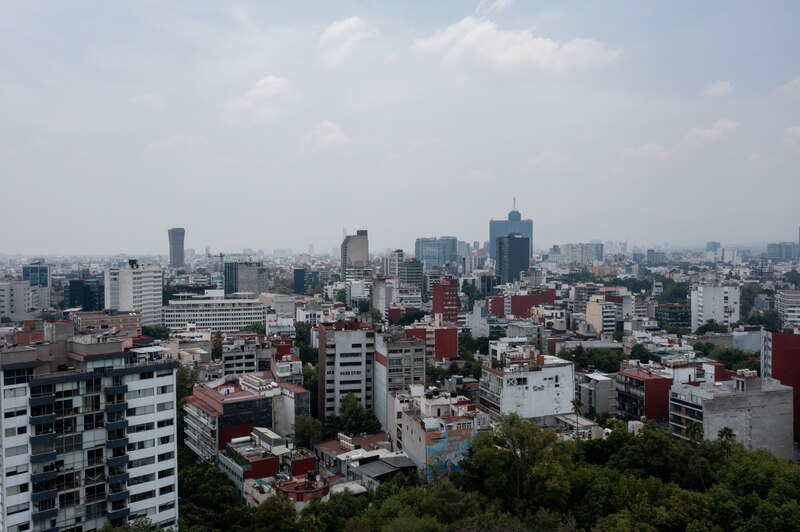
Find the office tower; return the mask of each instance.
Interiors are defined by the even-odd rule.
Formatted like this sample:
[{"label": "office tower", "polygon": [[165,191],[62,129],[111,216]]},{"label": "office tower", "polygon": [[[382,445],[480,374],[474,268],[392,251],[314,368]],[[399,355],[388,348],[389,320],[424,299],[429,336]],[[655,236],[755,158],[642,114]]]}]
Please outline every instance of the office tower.
[{"label": "office tower", "polygon": [[421,292],[425,292],[425,282],[422,262],[416,259],[409,259],[403,261],[398,264],[398,277],[401,285],[411,285],[417,287]]},{"label": "office tower", "polygon": [[307,272],[305,268],[294,268],[293,274],[294,288],[294,294],[306,294]]},{"label": "office tower", "polygon": [[157,265],[132,259],[124,267],[106,267],[105,272],[105,283],[104,305],[106,309],[139,312],[142,316],[142,326],[154,326],[162,324],[162,302],[163,276],[161,268]]},{"label": "office tower", "polygon": [[530,243],[528,238],[518,233],[512,233],[505,236],[497,238],[495,245],[497,253],[497,269],[496,274],[500,279],[501,284],[516,282],[520,280],[520,273],[529,269],[530,261]]},{"label": "office tower", "polygon": [[715,253],[721,249],[721,243],[716,241],[710,241],[706,243],[706,251],[709,252]]},{"label": "office tower", "polygon": [[169,266],[172,268],[181,268],[185,266],[184,255],[184,246],[185,228],[173,228],[168,230],[169,245],[170,251],[170,257]]},{"label": "office tower", "polygon": [[0,422],[0,436],[4,453],[0,479],[3,494],[0,530],[17,532],[27,530],[100,530],[106,525],[123,526],[141,516],[161,527],[175,526],[178,519],[176,385],[177,361],[164,359],[160,353],[124,351],[124,341],[90,336],[72,337],[72,322],[54,324],[58,338],[53,343],[15,348],[4,354],[0,369],[5,412]]},{"label": "office tower", "polygon": [[798,248],[800,248],[800,243],[788,242],[782,242],[778,243],[767,244],[767,258],[774,261],[790,261],[798,257]]},{"label": "office tower", "polygon": [[257,295],[268,291],[269,281],[269,275],[268,268],[261,262],[252,261],[244,262],[238,262],[233,261],[224,263],[224,289],[225,295],[243,292],[248,292]]},{"label": "office tower", "polygon": [[65,289],[64,299],[66,308],[80,308],[85,311],[96,311],[103,310],[104,306],[104,286],[101,279],[71,279]]},{"label": "office tower", "polygon": [[375,346],[375,333],[368,324],[361,322],[342,322],[320,324],[318,329],[319,339],[319,374],[326,376],[318,381],[318,415],[322,418],[339,415],[341,400],[348,394],[353,394],[365,408],[371,409],[373,405],[373,382],[372,377]]},{"label": "office tower", "polygon": [[514,200],[514,208],[508,214],[508,220],[490,220],[489,229],[490,238],[489,243],[489,254],[491,258],[497,260],[497,238],[505,236],[511,233],[518,233],[529,239],[529,257],[533,255],[533,219],[522,219],[520,212],[516,210],[516,203]]},{"label": "office tower", "polygon": [[458,242],[455,237],[445,236],[443,237],[438,237],[420,238],[416,240],[415,247],[415,258],[423,262],[425,269],[442,268],[447,264],[458,260],[458,255],[457,250]]},{"label": "office tower", "polygon": [[51,276],[50,265],[45,264],[44,260],[40,259],[22,267],[23,279],[30,282],[31,289],[32,305],[35,309],[41,310],[50,308],[50,298]]},{"label": "office tower", "polygon": [[432,313],[434,316],[441,313],[443,322],[452,323],[458,323],[458,313],[460,308],[459,293],[460,289],[458,279],[447,276],[432,284]]},{"label": "office tower", "polygon": [[349,268],[365,268],[369,267],[369,261],[368,230],[358,230],[356,235],[346,235],[341,246],[341,267],[343,271]]}]

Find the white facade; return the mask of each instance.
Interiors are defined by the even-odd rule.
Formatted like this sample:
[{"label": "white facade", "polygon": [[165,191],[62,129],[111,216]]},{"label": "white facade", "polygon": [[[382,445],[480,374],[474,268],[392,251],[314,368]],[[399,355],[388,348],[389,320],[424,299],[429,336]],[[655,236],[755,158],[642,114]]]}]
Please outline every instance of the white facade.
[{"label": "white facade", "polygon": [[[526,419],[542,419],[552,416],[572,413],[572,400],[575,396],[574,377],[574,367],[571,362],[552,356],[531,356],[522,349],[520,358],[515,360],[507,358],[504,366],[494,367],[487,365],[483,367],[479,393],[479,404],[495,415],[515,413]],[[511,348],[506,354],[511,355],[516,348]]]},{"label": "white facade", "polygon": [[388,402],[393,392],[401,391],[412,385],[423,385],[425,381],[426,355],[426,344],[417,338],[407,338],[403,336],[394,336],[387,334],[377,335],[375,342],[375,361],[373,371],[373,410],[383,429],[387,430]]},{"label": "white facade", "polygon": [[336,324],[323,324],[319,330],[320,355],[319,360],[319,379],[318,412],[321,417],[338,416],[342,397],[352,394],[358,398],[363,406],[369,409],[373,409],[373,371],[375,344],[375,332],[368,328],[355,328],[335,330]]},{"label": "white facade", "polygon": [[223,290],[206,290],[204,295],[181,300],[171,300],[168,305],[163,308],[164,320],[164,325],[173,329],[183,329],[189,324],[193,324],[196,328],[227,332],[234,332],[254,323],[265,323],[268,308],[257,299],[237,299],[225,298]]},{"label": "white facade", "polygon": [[796,326],[800,325],[800,290],[779,291],[775,299],[775,303],[776,309],[779,314],[784,326]]},{"label": "white facade", "polygon": [[33,318],[35,306],[33,300],[33,295],[32,288],[29,281],[24,281],[16,280],[14,281],[0,282],[0,317],[8,317],[14,322],[22,321]]},{"label": "white facade", "polygon": [[699,285],[691,291],[691,325],[692,331],[711,320],[719,324],[728,326],[740,320],[740,287],[733,285]]},{"label": "white facade", "polygon": [[150,263],[131,260],[126,267],[111,267],[105,269],[105,308],[114,310],[133,311],[141,313],[143,326],[155,326],[162,325],[162,303],[163,275],[160,266]]}]

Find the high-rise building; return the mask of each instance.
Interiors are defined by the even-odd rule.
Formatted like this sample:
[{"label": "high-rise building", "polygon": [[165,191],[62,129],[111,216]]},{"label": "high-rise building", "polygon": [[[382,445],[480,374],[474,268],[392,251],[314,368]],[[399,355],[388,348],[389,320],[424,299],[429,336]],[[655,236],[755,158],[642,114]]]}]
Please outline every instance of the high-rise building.
[{"label": "high-rise building", "polygon": [[784,326],[800,326],[800,290],[785,290],[777,293],[775,300],[775,304],[776,310],[779,314],[782,322]]},{"label": "high-rise building", "polygon": [[533,219],[522,219],[520,212],[516,210],[516,203],[514,200],[514,207],[508,214],[508,220],[490,220],[489,227],[489,254],[492,259],[497,259],[497,238],[505,236],[511,233],[518,233],[527,238],[529,242],[529,257],[533,255]]},{"label": "high-rise building", "polygon": [[406,389],[411,385],[424,385],[426,364],[425,343],[417,338],[407,337],[401,331],[397,333],[378,334],[375,339],[375,359],[373,375],[373,387],[374,391],[373,410],[382,427],[387,428],[387,414],[388,394]]},{"label": "high-rise building", "polygon": [[294,294],[305,294],[306,292],[307,270],[304,268],[294,268],[293,274],[293,278]]},{"label": "high-rise building", "polygon": [[762,330],[761,369],[760,373],[762,377],[776,379],[782,384],[793,388],[793,410],[794,442],[800,442],[800,328],[796,328],[789,332],[775,332]]},{"label": "high-rise building", "polygon": [[169,266],[172,268],[181,268],[185,266],[184,251],[185,228],[173,228],[168,230],[170,257]]},{"label": "high-rise building", "polygon": [[32,288],[29,281],[18,280],[0,282],[0,317],[9,317],[13,323],[33,318],[35,308],[33,303]]},{"label": "high-rise building", "polygon": [[346,235],[341,246],[341,267],[343,271],[348,268],[365,268],[369,267],[369,256],[368,230],[358,230],[356,235]]},{"label": "high-rise building", "polygon": [[421,292],[425,292],[425,283],[423,263],[416,259],[410,259],[400,262],[398,265],[398,277],[401,285],[411,285],[417,287]]},{"label": "high-rise building", "polygon": [[399,276],[399,265],[404,261],[404,253],[402,249],[397,249],[390,252],[384,259],[383,270],[382,272],[384,276],[397,277]]},{"label": "high-rise building", "polygon": [[70,279],[65,289],[64,298],[65,304],[65,308],[80,308],[85,311],[96,311],[103,310],[104,306],[104,286],[101,279]]},{"label": "high-rise building", "polygon": [[124,267],[107,267],[105,271],[105,289],[104,300],[106,309],[134,311],[141,313],[143,326],[154,326],[162,324],[162,304],[163,274],[161,268],[157,265],[132,259]]},{"label": "high-rise building", "polygon": [[444,236],[444,237],[417,238],[415,245],[415,258],[423,262],[425,269],[439,268],[443,268],[446,264],[458,261],[459,257],[457,250],[458,242],[455,237]]},{"label": "high-rise building", "polygon": [[800,243],[788,242],[781,242],[779,243],[772,243],[767,245],[767,258],[771,260],[780,262],[785,261],[790,261],[798,257],[798,251],[800,248]]},{"label": "high-rise building", "polygon": [[460,289],[458,279],[447,276],[432,284],[432,315],[442,314],[442,322],[451,323],[458,323],[458,313],[460,308],[459,291]]},{"label": "high-rise building", "polygon": [[339,415],[341,400],[348,394],[353,394],[365,408],[371,409],[373,405],[373,370],[375,347],[375,334],[370,325],[362,322],[342,322],[324,323],[318,326],[319,356],[318,403],[318,415],[322,418]]},{"label": "high-rise building", "polygon": [[710,241],[706,243],[706,251],[709,252],[715,253],[721,249],[721,243],[717,241]]},{"label": "high-rise building", "polygon": [[23,280],[29,281],[32,289],[32,303],[33,307],[40,310],[47,309],[50,307],[51,272],[50,265],[45,264],[43,260],[37,260],[29,264],[22,267]]},{"label": "high-rise building", "polygon": [[528,238],[518,233],[511,233],[505,236],[498,237],[495,243],[497,267],[496,273],[500,280],[501,284],[511,283],[519,281],[521,272],[528,270],[530,265],[530,243]]},{"label": "high-rise building", "polygon": [[226,295],[242,292],[248,292],[257,295],[268,291],[269,283],[269,274],[268,269],[262,262],[256,261],[232,261],[224,263],[224,290]]},{"label": "high-rise building", "polygon": [[696,286],[690,293],[691,307],[691,327],[692,331],[712,320],[721,325],[729,326],[740,320],[740,289],[738,285],[728,284],[711,284]]},{"label": "high-rise building", "polygon": [[123,340],[85,336],[71,338],[72,323],[55,324],[57,338],[53,343],[15,348],[12,353],[4,353],[0,365],[2,394],[5,414],[0,421],[0,442],[4,451],[0,480],[3,494],[0,529],[10,532],[29,530],[101,530],[107,525],[122,526],[141,516],[161,527],[176,526],[178,519],[176,385],[177,361],[165,359],[158,351],[124,351]]}]

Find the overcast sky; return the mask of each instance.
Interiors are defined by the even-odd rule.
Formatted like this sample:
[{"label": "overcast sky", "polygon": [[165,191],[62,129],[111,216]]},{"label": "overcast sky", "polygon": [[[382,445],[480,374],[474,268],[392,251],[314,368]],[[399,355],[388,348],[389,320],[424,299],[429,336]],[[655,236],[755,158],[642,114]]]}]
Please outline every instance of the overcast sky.
[{"label": "overcast sky", "polygon": [[167,228],[186,227],[186,247],[227,251],[282,248],[327,250],[341,243],[342,229],[369,229],[372,251],[398,246],[412,252],[416,236],[453,235],[468,241],[488,239],[488,219],[505,217],[516,195],[518,210],[535,222],[535,246],[596,239],[652,244],[734,243],[797,238],[800,212],[800,2],[512,2],[326,2],[312,1],[232,3],[191,1],[177,2],[0,2],[0,253],[167,253]]}]

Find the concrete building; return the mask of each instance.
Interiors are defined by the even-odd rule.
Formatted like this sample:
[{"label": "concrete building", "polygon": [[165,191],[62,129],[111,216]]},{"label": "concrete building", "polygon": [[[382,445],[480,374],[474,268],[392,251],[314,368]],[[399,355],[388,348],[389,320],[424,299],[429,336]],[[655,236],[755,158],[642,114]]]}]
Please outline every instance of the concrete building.
[{"label": "concrete building", "polygon": [[520,212],[516,210],[516,203],[514,200],[514,205],[512,209],[508,214],[507,220],[490,220],[489,225],[489,254],[490,258],[497,260],[497,239],[506,236],[511,233],[518,233],[529,240],[529,258],[533,255],[534,230],[532,219],[522,219]]},{"label": "concrete building", "polygon": [[775,379],[785,385],[792,387],[793,391],[794,441],[800,443],[800,328],[795,328],[788,332],[775,332],[764,330],[762,334],[763,342],[761,353],[761,377]]},{"label": "concrete building", "polygon": [[42,260],[38,260],[22,266],[22,276],[24,281],[29,281],[32,289],[32,306],[38,310],[45,310],[50,308],[51,272],[51,267]]},{"label": "concrete building", "polygon": [[387,277],[399,277],[399,266],[405,259],[403,250],[397,249],[392,251],[384,258],[383,263],[382,274]]},{"label": "concrete building", "polygon": [[75,330],[80,333],[84,333],[88,334],[95,333],[134,337],[142,334],[142,319],[140,314],[133,312],[121,312],[110,310],[102,312],[74,312],[69,315],[75,325]]},{"label": "concrete building", "polygon": [[430,323],[416,323],[405,327],[404,332],[406,337],[418,339],[424,343],[426,361],[433,363],[437,362],[441,363],[448,362],[458,357],[458,328],[454,326],[435,321]]},{"label": "concrete building", "polygon": [[604,296],[592,296],[586,305],[586,321],[594,330],[597,335],[608,335],[612,334],[616,331],[617,317],[621,312],[618,308],[617,304],[605,300]]},{"label": "concrete building", "polygon": [[516,413],[525,418],[541,422],[558,415],[571,413],[575,390],[574,367],[572,363],[553,356],[536,354],[535,347],[527,345],[510,345],[496,354],[482,369],[479,394],[479,404],[494,416]]},{"label": "concrete building", "polygon": [[224,263],[224,291],[225,295],[231,295],[237,293],[250,293],[256,296],[269,291],[269,274],[268,269],[263,262],[257,261],[232,261]]},{"label": "concrete building", "polygon": [[185,411],[185,443],[199,458],[215,464],[220,450],[233,439],[250,435],[256,427],[265,427],[284,435],[292,433],[296,415],[310,415],[310,396],[308,390],[296,385],[272,381],[270,373],[253,373],[242,375],[230,375],[194,387],[192,395],[186,398]]},{"label": "concrete building", "polygon": [[530,243],[528,238],[519,233],[511,233],[498,237],[495,243],[495,247],[497,255],[496,260],[496,273],[500,280],[501,285],[520,281],[521,272],[528,271],[530,264]]},{"label": "concrete building", "polygon": [[339,415],[341,399],[348,394],[354,394],[365,408],[373,409],[373,371],[375,348],[375,333],[369,324],[361,322],[341,322],[319,324],[318,330],[318,366],[319,370],[318,387],[318,414],[320,418]]},{"label": "concrete building", "polygon": [[136,312],[142,314],[142,326],[151,326],[162,325],[162,304],[163,274],[161,268],[155,264],[132,259],[123,267],[106,267],[105,272],[105,309]]},{"label": "concrete building", "polygon": [[715,440],[723,428],[731,428],[737,441],[750,450],[765,449],[782,458],[792,460],[796,459],[793,443],[793,389],[773,379],[758,377],[755,371],[739,370],[733,380],[698,384],[673,384],[670,394],[670,432],[677,437],[688,440],[692,423],[699,425],[704,439]]},{"label": "concrete building", "polygon": [[356,235],[346,235],[341,246],[341,268],[343,272],[347,269],[362,269],[370,267],[369,258],[368,230],[358,230]]},{"label": "concrete building", "polygon": [[617,403],[617,415],[623,419],[636,421],[644,418],[660,421],[667,421],[669,413],[669,394],[674,379],[671,375],[653,369],[647,365],[637,364],[625,364],[616,375]]},{"label": "concrete building", "polygon": [[740,289],[738,285],[730,284],[707,284],[698,286],[692,289],[690,294],[691,302],[691,330],[695,331],[699,327],[712,320],[719,324],[727,326],[740,321]]},{"label": "concrete building", "polygon": [[173,228],[168,230],[169,248],[169,264],[170,268],[183,268],[185,264],[184,252],[185,228]]},{"label": "concrete building", "polygon": [[402,261],[398,265],[398,277],[401,285],[411,285],[417,287],[424,295],[426,292],[425,287],[424,266],[421,261],[414,259],[410,259]]},{"label": "concrete building", "polygon": [[444,236],[442,237],[418,238],[415,243],[415,258],[423,263],[426,270],[433,269],[440,269],[450,263],[458,262],[459,258],[457,251],[457,237]]},{"label": "concrete building", "polygon": [[425,343],[419,339],[405,336],[401,330],[391,333],[378,334],[375,339],[374,367],[373,372],[373,410],[385,431],[387,427],[387,398],[389,394],[406,389],[411,385],[421,385],[425,383],[426,360],[425,355]]},{"label": "concrete building", "polygon": [[0,317],[6,317],[10,318],[12,322],[19,322],[33,318],[35,313],[31,287],[29,281],[13,280],[15,281],[8,281],[0,282]]},{"label": "concrete building", "polygon": [[576,397],[580,399],[582,404],[581,411],[581,415],[585,416],[592,412],[598,415],[611,414],[616,413],[617,401],[616,382],[614,376],[595,372],[596,373],[576,373]]},{"label": "concrete building", "polygon": [[783,325],[787,327],[796,326],[800,326],[800,290],[785,290],[777,293],[775,300],[775,307],[781,318]]},{"label": "concrete building", "polygon": [[0,483],[3,497],[0,512],[0,529],[9,532],[32,530],[101,530],[105,525],[122,526],[139,517],[144,517],[161,527],[176,526],[178,519],[177,456],[175,376],[178,362],[124,351],[124,341],[95,336],[71,337],[72,323],[51,323],[50,342],[0,352],[0,368],[4,415],[0,422],[0,441],[4,452]]},{"label": "concrete building", "polygon": [[226,298],[222,290],[206,290],[204,295],[188,294],[179,294],[163,308],[164,319],[163,324],[172,329],[184,329],[188,326],[198,329],[207,329],[212,331],[235,332],[255,323],[265,323],[268,307],[262,304],[258,299],[246,298]]}]

